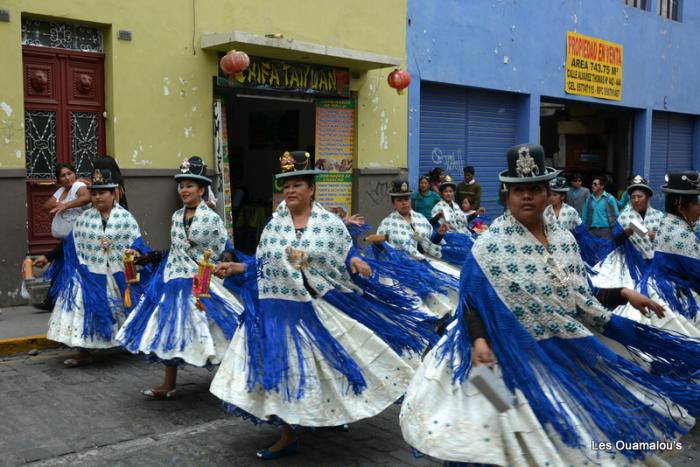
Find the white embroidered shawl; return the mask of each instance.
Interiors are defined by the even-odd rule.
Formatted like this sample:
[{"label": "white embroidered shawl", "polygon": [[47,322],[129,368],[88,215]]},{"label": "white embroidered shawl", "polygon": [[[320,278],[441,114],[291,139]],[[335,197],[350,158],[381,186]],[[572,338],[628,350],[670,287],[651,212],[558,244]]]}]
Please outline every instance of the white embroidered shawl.
[{"label": "white embroidered shawl", "polygon": [[655,245],[656,251],[686,256],[695,259],[700,259],[700,241],[689,224],[682,219],[670,213],[665,213],[660,221],[655,241]]},{"label": "white embroidered shawl", "polygon": [[453,229],[457,232],[470,235],[469,226],[465,217],[459,206],[453,201],[449,205],[445,200],[441,200],[432,209],[431,214],[433,217],[442,212],[444,213],[444,217],[440,218],[438,222],[441,225],[446,222],[451,225]]},{"label": "white embroidered shawl", "polygon": [[179,278],[192,278],[197,271],[199,262],[203,259],[205,250],[211,249],[213,253],[210,262],[215,263],[225,247],[228,236],[223,222],[219,215],[211,209],[202,201],[196,209],[188,234],[185,229],[184,222],[185,207],[181,208],[173,214],[171,222],[171,245],[164,273],[164,281]]},{"label": "white embroidered shawl", "polygon": [[[81,264],[85,264],[90,272],[105,274],[109,268],[110,273],[123,271],[123,255],[125,250],[131,247],[141,235],[137,222],[129,212],[117,204],[112,209],[104,231],[100,212],[94,207],[83,212],[75,222],[72,233],[78,258]],[[103,248],[103,243],[109,247]]]},{"label": "white embroidered shawl", "polygon": [[377,231],[380,234],[388,234],[389,237],[388,242],[394,248],[405,251],[414,258],[423,259],[424,255],[419,252],[418,245],[420,245],[424,252],[429,255],[436,258],[441,258],[441,249],[439,245],[433,243],[431,240],[433,229],[431,225],[423,215],[415,211],[411,210],[411,216],[412,224],[409,224],[397,211],[393,211],[389,216],[382,220]]},{"label": "white embroidered shawl", "polygon": [[558,218],[551,204],[546,207],[544,213],[545,222],[553,222],[558,224],[563,229],[571,231],[580,225],[582,221],[576,209],[563,202],[559,214]]},{"label": "white embroidered shawl", "polygon": [[[625,207],[618,218],[618,223],[623,229],[627,228],[632,220],[633,220],[645,226],[651,231],[657,234],[661,221],[663,217],[663,213],[649,206],[647,210],[644,218],[628,204]],[[628,238],[645,259],[652,259],[654,254],[654,242],[650,240],[649,235],[641,236],[635,232]]]},{"label": "white embroidered shawl", "polygon": [[255,255],[262,268],[262,274],[258,281],[260,299],[280,299],[296,301],[309,301],[313,298],[304,285],[301,271],[295,268],[289,260],[287,249],[301,250],[305,253],[307,264],[303,269],[310,287],[322,296],[331,289],[343,291],[359,290],[352,282],[345,263],[348,254],[352,246],[352,239],[341,219],[314,203],[307,224],[298,239],[290,212],[286,205],[280,205],[264,229]]},{"label": "white embroidered shawl", "polygon": [[588,336],[592,334],[581,322],[599,328],[609,320],[610,314],[591,294],[586,277],[586,270],[579,253],[579,248],[572,234],[555,224],[546,224],[546,233],[549,244],[549,251],[521,224],[511,215],[506,213],[495,220],[487,231],[476,240],[472,250],[475,259],[495,291],[524,327],[538,340],[551,337],[572,338]]}]

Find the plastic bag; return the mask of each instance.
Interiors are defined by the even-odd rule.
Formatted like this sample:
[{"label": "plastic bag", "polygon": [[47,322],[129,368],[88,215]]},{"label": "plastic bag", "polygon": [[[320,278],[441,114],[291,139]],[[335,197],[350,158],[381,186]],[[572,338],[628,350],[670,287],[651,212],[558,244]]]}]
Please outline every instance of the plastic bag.
[{"label": "plastic bag", "polygon": [[69,212],[64,211],[55,215],[52,221],[52,225],[51,229],[53,238],[61,239],[65,238],[70,232],[73,226],[73,223],[77,217],[77,216]]}]

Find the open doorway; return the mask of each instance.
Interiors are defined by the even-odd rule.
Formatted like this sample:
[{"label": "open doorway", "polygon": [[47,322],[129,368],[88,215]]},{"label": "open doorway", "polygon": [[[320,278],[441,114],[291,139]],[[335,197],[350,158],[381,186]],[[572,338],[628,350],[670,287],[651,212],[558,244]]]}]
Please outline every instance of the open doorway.
[{"label": "open doorway", "polygon": [[279,158],[285,150],[306,150],[314,159],[315,129],[316,118],[313,98],[268,96],[261,94],[229,93],[224,98],[226,113],[231,194],[231,209],[235,243],[238,249],[247,253],[254,252],[266,221],[271,214],[274,194],[274,175],[279,172]]},{"label": "open doorway", "polygon": [[548,163],[555,167],[564,171],[566,175],[576,172],[581,173],[584,179],[584,186],[589,186],[593,176],[600,174],[608,175],[608,184],[605,190],[614,195],[626,187],[626,179],[630,175],[632,164],[633,111],[625,108],[570,101],[543,98],[540,107],[541,142],[548,157]]}]

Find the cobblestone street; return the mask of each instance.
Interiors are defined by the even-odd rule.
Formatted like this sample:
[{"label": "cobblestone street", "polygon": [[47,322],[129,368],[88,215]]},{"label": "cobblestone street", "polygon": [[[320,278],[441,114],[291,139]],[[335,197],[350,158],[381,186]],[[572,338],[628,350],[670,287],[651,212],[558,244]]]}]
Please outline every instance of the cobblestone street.
[{"label": "cobblestone street", "polygon": [[[147,401],[139,393],[140,389],[159,384],[163,367],[120,352],[100,353],[95,365],[74,369],[63,368],[62,361],[71,353],[66,350],[50,350],[35,356],[22,355],[0,359],[0,405],[3,423],[0,427],[0,465],[79,466],[109,465],[116,466],[224,465],[231,466],[261,465],[254,457],[255,451],[270,444],[276,439],[277,430],[269,426],[257,426],[222,412],[218,400],[207,391],[212,373],[201,369],[183,369],[179,375],[179,397],[174,401]],[[394,405],[379,416],[353,424],[348,432],[325,430],[309,431],[301,435],[301,454],[270,462],[274,465],[297,466],[417,466],[440,465],[430,458],[415,458],[402,439],[398,424],[399,405]],[[665,458],[675,466],[698,466],[700,430],[696,429],[684,440],[684,451]]]},{"label": "cobblestone street", "polygon": [[[178,375],[178,398],[173,401],[147,401],[138,390],[160,384],[163,367],[126,354],[110,352],[99,354],[96,363],[89,367],[66,369],[61,362],[72,353],[66,350],[52,350],[33,357],[24,355],[0,360],[0,411],[3,423],[0,427],[0,465],[90,466],[97,465],[124,466],[223,465],[232,466],[261,465],[253,456],[257,450],[273,443],[278,435],[277,429],[269,426],[259,426],[222,412],[219,401],[207,390],[213,374],[206,370],[187,368]],[[352,424],[348,432],[321,430],[302,433],[300,454],[272,462],[273,465],[298,466],[352,465],[422,466],[439,464],[427,458],[416,459],[402,439],[398,425],[399,406],[395,404],[378,417]]]}]

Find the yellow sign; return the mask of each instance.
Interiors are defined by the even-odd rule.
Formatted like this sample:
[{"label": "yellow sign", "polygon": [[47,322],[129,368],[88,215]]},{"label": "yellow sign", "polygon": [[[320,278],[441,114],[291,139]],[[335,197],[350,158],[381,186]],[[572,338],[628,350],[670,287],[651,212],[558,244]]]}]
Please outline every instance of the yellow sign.
[{"label": "yellow sign", "polygon": [[614,100],[622,100],[623,54],[623,46],[618,44],[572,32],[567,32],[567,42],[565,88],[565,93],[589,96],[598,98]]}]

